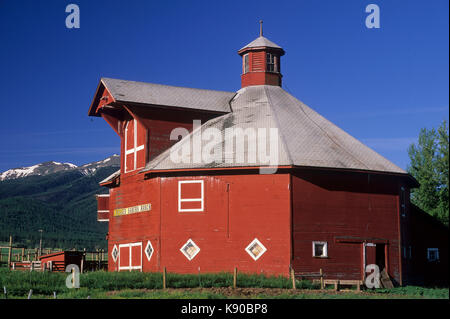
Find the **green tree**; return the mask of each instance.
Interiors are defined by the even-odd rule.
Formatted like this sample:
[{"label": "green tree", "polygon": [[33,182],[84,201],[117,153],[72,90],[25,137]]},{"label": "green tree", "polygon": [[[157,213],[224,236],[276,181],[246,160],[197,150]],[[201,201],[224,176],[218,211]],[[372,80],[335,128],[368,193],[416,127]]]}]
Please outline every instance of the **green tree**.
[{"label": "green tree", "polygon": [[413,144],[408,148],[408,152],[411,162],[408,168],[408,172],[418,180],[420,187],[412,190],[411,195],[411,201],[416,205],[448,226],[449,220],[449,134],[447,122],[444,120],[437,130],[435,129],[428,130],[424,128],[421,130],[417,144]]}]

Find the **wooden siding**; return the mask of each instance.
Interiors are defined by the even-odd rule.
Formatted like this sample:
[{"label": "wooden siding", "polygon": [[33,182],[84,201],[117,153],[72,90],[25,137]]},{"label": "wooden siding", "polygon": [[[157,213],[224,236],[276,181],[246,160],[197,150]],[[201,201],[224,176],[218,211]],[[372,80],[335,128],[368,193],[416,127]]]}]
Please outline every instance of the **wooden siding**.
[{"label": "wooden siding", "polygon": [[[379,245],[386,245],[386,253],[387,269],[390,275],[396,282],[401,283],[399,228],[399,222],[398,195],[400,186],[397,178],[370,174],[355,174],[340,172],[304,170],[295,172],[292,177],[293,233],[293,266],[297,272],[317,272],[321,267],[328,278],[333,279],[351,279],[360,280],[364,278],[363,265],[376,261],[375,248],[366,247],[364,252],[364,242]],[[328,245],[328,258],[317,258],[312,256],[312,241],[326,241]]]},{"label": "wooden siding", "polygon": [[[111,215],[114,208],[130,207],[151,202],[152,211],[114,217],[110,215],[109,242],[109,252],[112,252],[114,245],[142,242],[142,271],[161,271],[165,266],[169,272],[188,273],[209,272],[231,271],[237,266],[241,272],[251,272],[288,275],[290,259],[290,209],[289,174],[270,175],[227,175],[184,177],[155,177],[144,181],[137,175],[128,177],[122,181],[121,186],[111,190]],[[204,180],[204,212],[178,212],[178,182],[187,180]],[[256,237],[268,250],[256,261],[251,258],[245,249]],[[179,250],[190,238],[201,250],[190,262]],[[150,240],[154,251],[149,262],[144,250]],[[118,265],[109,253],[109,270],[118,271]]]}]

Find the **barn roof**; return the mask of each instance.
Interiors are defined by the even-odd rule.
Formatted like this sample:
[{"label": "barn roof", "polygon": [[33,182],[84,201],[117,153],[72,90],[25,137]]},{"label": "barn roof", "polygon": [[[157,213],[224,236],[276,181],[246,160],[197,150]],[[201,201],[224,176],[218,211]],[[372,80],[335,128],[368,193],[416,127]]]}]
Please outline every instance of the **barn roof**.
[{"label": "barn roof", "polygon": [[149,83],[107,78],[102,78],[101,81],[111,94],[116,102],[138,104],[165,106],[169,107],[193,109],[207,111],[226,113],[231,111],[229,101],[236,93],[230,92],[189,88]]},{"label": "barn roof", "polygon": [[116,171],[107,177],[103,180],[99,182],[100,185],[113,181],[115,179],[120,176],[120,169]]},{"label": "barn roof", "polygon": [[[208,128],[215,128],[224,134],[226,128],[278,128],[278,166],[288,165],[327,168],[334,168],[407,174],[404,170],[397,166],[351,136],[278,86],[260,85],[241,88],[230,102],[232,112],[207,121],[198,129],[192,132],[173,146],[150,161],[143,170],[144,172],[154,170],[192,169],[205,168],[267,166],[262,161],[249,162],[246,152],[244,162],[237,162],[234,153],[223,153],[222,160],[213,163],[195,162],[191,156],[187,162],[175,163],[170,158],[171,151],[179,151],[189,143],[192,151],[192,141]],[[207,145],[211,147],[211,140],[202,140],[202,148]],[[230,164],[226,159],[234,159]],[[248,144],[257,145],[256,141]],[[227,142],[226,136],[223,143]],[[247,151],[253,151],[250,147]],[[222,149],[226,149],[222,144]]]},{"label": "barn roof", "polygon": [[239,50],[240,51],[244,49],[260,47],[265,47],[281,49],[281,47],[263,36],[260,36],[254,40]]}]

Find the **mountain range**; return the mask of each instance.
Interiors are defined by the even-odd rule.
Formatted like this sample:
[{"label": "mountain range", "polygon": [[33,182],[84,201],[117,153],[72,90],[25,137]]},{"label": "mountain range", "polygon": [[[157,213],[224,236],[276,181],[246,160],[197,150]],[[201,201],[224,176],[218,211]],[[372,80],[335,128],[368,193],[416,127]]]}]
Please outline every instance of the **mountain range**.
[{"label": "mountain range", "polygon": [[39,230],[42,229],[43,246],[49,248],[80,249],[84,248],[89,249],[106,248],[106,236],[108,225],[104,222],[97,222],[97,206],[95,194],[107,193],[107,189],[99,186],[99,182],[120,168],[120,156],[113,155],[105,159],[80,166],[69,163],[47,162],[27,167],[22,167],[8,170],[0,174],[0,242],[6,242],[11,234],[15,244],[27,247],[38,247],[40,236]]},{"label": "mountain range", "polygon": [[96,172],[99,168],[111,166],[120,166],[120,156],[115,154],[103,160],[91,163],[86,164],[82,166],[78,166],[74,164],[70,163],[63,163],[52,161],[45,162],[28,167],[22,167],[18,168],[10,169],[4,172],[0,173],[0,181],[25,177],[30,176],[37,175],[41,176],[63,171],[76,170],[85,175],[90,175]]}]

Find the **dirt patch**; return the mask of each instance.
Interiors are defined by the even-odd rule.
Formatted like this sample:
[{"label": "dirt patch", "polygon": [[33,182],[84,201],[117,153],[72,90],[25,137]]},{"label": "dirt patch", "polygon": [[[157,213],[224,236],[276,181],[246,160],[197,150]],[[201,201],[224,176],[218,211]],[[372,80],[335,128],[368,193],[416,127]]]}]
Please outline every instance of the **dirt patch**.
[{"label": "dirt patch", "polygon": [[[221,295],[226,297],[243,298],[250,298],[262,295],[269,297],[272,297],[282,295],[315,295],[319,294],[336,295],[341,294],[356,293],[360,295],[373,295],[374,293],[364,291],[358,292],[350,290],[341,291],[327,290],[292,289],[272,288],[238,288],[234,289],[230,287],[213,287],[211,288],[168,288],[164,290],[166,292],[170,294],[181,293],[207,293]],[[162,289],[158,289],[154,290],[150,289],[133,289],[134,291],[143,293],[159,291],[158,292],[164,291]],[[119,290],[105,292],[107,296],[113,296],[118,294],[122,291],[120,290]]]}]

